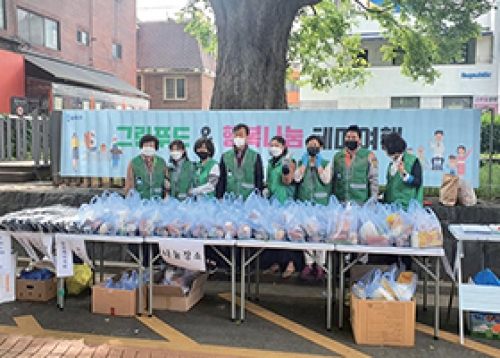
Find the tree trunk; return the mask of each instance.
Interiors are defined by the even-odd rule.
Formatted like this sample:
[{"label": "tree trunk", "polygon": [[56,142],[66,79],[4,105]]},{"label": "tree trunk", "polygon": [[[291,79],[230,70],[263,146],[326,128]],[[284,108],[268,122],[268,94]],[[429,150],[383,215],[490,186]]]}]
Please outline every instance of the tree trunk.
[{"label": "tree trunk", "polygon": [[218,54],[216,75],[211,104],[211,109],[283,109],[287,108],[285,84],[286,86],[287,50],[288,39],[295,16],[301,7],[318,3],[322,0],[210,0],[215,16],[218,40]]}]

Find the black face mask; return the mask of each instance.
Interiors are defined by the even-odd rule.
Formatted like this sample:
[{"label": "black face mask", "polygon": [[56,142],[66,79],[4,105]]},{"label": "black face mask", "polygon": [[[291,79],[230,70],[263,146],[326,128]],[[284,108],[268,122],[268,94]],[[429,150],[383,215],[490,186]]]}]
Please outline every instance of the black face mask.
[{"label": "black face mask", "polygon": [[359,142],[357,141],[345,141],[344,143],[347,148],[352,151],[358,148],[359,144]]},{"label": "black face mask", "polygon": [[197,155],[202,161],[208,158],[209,157],[209,153],[207,152],[198,152],[196,153]]},{"label": "black face mask", "polygon": [[309,156],[313,157],[317,155],[319,153],[320,149],[319,147],[307,147],[307,151],[309,155]]}]

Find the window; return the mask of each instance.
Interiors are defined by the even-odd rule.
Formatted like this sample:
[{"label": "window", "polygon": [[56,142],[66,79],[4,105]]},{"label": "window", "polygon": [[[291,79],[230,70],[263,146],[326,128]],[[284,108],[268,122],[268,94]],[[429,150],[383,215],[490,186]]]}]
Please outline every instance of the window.
[{"label": "window", "polygon": [[0,27],[1,29],[5,29],[6,28],[5,13],[5,0],[0,0]]},{"label": "window", "polygon": [[89,36],[88,32],[83,31],[81,30],[77,30],[77,42],[78,42],[84,45],[88,46],[89,44]]},{"label": "window", "polygon": [[137,75],[136,80],[136,85],[137,89],[141,90],[142,92],[142,75]]},{"label": "window", "polygon": [[472,96],[446,96],[448,97],[443,97],[442,102],[442,107],[445,109],[463,109],[472,108],[473,103],[473,99]]},{"label": "window", "polygon": [[59,22],[50,19],[28,11],[18,8],[17,12],[18,20],[18,35],[25,40],[32,44],[42,46],[56,50],[60,50],[59,32],[60,34]]},{"label": "window", "polygon": [[185,78],[165,78],[165,87],[164,98],[168,100],[181,100],[186,99],[186,82]]},{"label": "window", "polygon": [[476,50],[476,43],[474,39],[464,44],[463,43],[461,53],[458,58],[451,62],[453,64],[474,64],[475,62]]},{"label": "window", "polygon": [[363,60],[367,63],[368,63],[368,59],[369,51],[366,49],[362,49],[358,54],[357,58],[359,59],[357,60]]},{"label": "window", "polygon": [[404,50],[400,49],[394,51],[396,55],[393,59],[391,63],[395,66],[401,66],[403,63],[405,53]]},{"label": "window", "polygon": [[122,57],[122,48],[121,44],[112,43],[112,54],[114,58],[121,59]]},{"label": "window", "polygon": [[299,92],[300,90],[300,86],[296,83],[288,81],[287,80],[286,87],[286,91],[289,92]]},{"label": "window", "polygon": [[420,108],[420,97],[391,97],[391,108],[394,109],[401,109],[403,108],[416,109]]}]

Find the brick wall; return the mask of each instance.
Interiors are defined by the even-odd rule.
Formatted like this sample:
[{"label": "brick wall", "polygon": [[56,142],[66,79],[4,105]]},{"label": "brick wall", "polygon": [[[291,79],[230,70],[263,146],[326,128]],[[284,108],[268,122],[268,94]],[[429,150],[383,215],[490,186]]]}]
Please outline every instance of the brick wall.
[{"label": "brick wall", "polygon": [[[86,66],[92,66],[100,70],[115,73],[118,77],[135,86],[136,72],[136,0],[84,0],[72,1],[50,0],[39,1],[27,0],[6,1],[6,16],[7,30],[0,30],[0,36],[17,36],[17,8],[19,7],[60,22],[60,51],[33,45],[31,50],[53,57]],[[88,32],[90,37],[96,39],[87,46],[77,43],[77,30],[82,30]],[[112,45],[113,41],[122,45],[122,59],[115,59],[112,55]]]},{"label": "brick wall", "polygon": [[[145,73],[143,76],[143,85],[142,90],[150,96],[150,109],[168,109],[191,110],[209,109],[211,95],[213,84],[213,79],[203,74],[198,73],[186,74],[153,74]],[[186,78],[187,99],[183,100],[165,100],[163,87],[165,78]]]}]

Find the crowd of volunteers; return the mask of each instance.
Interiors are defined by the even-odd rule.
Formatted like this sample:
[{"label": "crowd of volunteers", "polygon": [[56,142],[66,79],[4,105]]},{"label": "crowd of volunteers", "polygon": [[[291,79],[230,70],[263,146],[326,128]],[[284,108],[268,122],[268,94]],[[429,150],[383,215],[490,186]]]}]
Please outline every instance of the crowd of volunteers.
[{"label": "crowd of volunteers", "polygon": [[[188,159],[185,143],[179,140],[172,141],[169,146],[170,153],[168,163],[156,154],[159,149],[159,140],[151,135],[145,135],[140,141],[141,154],[132,159],[128,165],[125,186],[126,193],[134,188],[144,200],[159,196],[166,198],[170,196],[182,201],[189,197],[207,196],[221,199],[228,194],[246,199],[256,191],[268,198],[274,198],[282,204],[291,199],[327,206],[333,194],[341,202],[351,202],[362,204],[371,199],[375,198],[385,203],[398,203],[406,210],[413,199],[422,204],[423,196],[422,167],[417,157],[407,152],[406,141],[397,133],[386,134],[382,139],[382,148],[391,160],[386,173],[387,182],[384,194],[379,192],[378,173],[378,161],[374,152],[361,147],[362,140],[360,128],[354,124],[347,129],[344,140],[345,149],[338,151],[331,160],[323,156],[324,143],[320,136],[312,135],[305,140],[306,150],[300,158],[293,158],[282,136],[274,136],[269,143],[270,158],[265,169],[260,154],[248,146],[249,127],[243,123],[233,127],[233,147],[221,155],[219,163],[214,159],[215,147],[210,139],[200,138],[195,142],[194,151],[199,160]],[[296,271],[301,271],[303,277],[320,278],[324,275],[321,266],[325,260],[323,251],[302,253],[288,250],[268,250],[262,261],[271,263],[266,272],[283,272],[283,277],[289,277]]]}]

